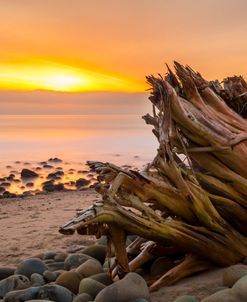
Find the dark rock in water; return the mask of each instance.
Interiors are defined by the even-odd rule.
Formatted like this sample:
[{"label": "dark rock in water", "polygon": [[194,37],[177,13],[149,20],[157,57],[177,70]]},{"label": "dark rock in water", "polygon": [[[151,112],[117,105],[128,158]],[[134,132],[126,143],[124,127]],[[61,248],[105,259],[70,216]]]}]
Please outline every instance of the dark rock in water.
[{"label": "dark rock in water", "polygon": [[0,267],[0,280],[2,280],[14,274],[15,270],[15,268],[5,267]]},{"label": "dark rock in water", "polygon": [[3,187],[10,187],[11,185],[11,183],[7,182],[2,182],[0,185]]},{"label": "dark rock in water", "polygon": [[17,274],[21,274],[27,276],[29,279],[33,273],[37,273],[42,275],[44,271],[48,269],[48,268],[43,261],[38,258],[30,258],[21,262],[18,266],[15,273]]},{"label": "dark rock in water", "polygon": [[61,167],[56,167],[56,170],[63,170],[63,168]]},{"label": "dark rock in water", "polygon": [[44,163],[43,168],[48,169],[52,169],[54,167],[51,165],[45,164]]},{"label": "dark rock in water", "polygon": [[88,247],[82,251],[83,253],[92,257],[100,261],[101,264],[103,264],[105,260],[107,249],[108,248],[104,245],[100,245],[99,244],[95,245],[92,245]]},{"label": "dark rock in water", "polygon": [[8,191],[6,191],[1,195],[5,198],[12,198],[16,197],[16,194],[12,193]]},{"label": "dark rock in water", "polygon": [[77,268],[79,266],[83,263],[90,259],[92,259],[93,258],[89,256],[84,254],[76,254],[78,253],[70,255],[65,259],[64,266],[65,270],[69,270],[73,268]]},{"label": "dark rock in water", "polygon": [[24,166],[25,164],[26,166],[31,164],[28,162],[24,162]]},{"label": "dark rock in water", "polygon": [[223,286],[230,287],[231,287],[241,278],[246,275],[247,275],[247,265],[241,264],[237,264],[228,267],[224,269],[222,279],[223,283],[222,281]]},{"label": "dark rock in water", "polygon": [[38,171],[42,170],[42,168],[40,167],[36,167],[35,170]]},{"label": "dark rock in water", "polygon": [[6,181],[6,179],[7,178],[3,177],[1,178],[0,179],[1,183],[2,182]]},{"label": "dark rock in water", "polygon": [[16,164],[20,164],[22,162],[18,161],[15,161]]},{"label": "dark rock in water", "polygon": [[12,180],[16,183],[20,183],[22,181],[19,179],[14,179]]},{"label": "dark rock in water", "polygon": [[[79,294],[86,293],[93,297],[94,299],[98,294],[98,293],[102,291],[106,286],[99,282],[90,278],[85,278],[81,280],[79,287]],[[116,299],[115,301],[117,301]]]},{"label": "dark rock in water", "polygon": [[77,272],[73,271],[68,271],[70,272],[65,272],[60,275],[56,280],[56,284],[60,285],[68,289],[75,294],[77,294],[79,289],[79,285],[81,280],[81,277]]},{"label": "dark rock in water", "polygon": [[62,160],[56,157],[55,158],[51,158],[47,161],[49,162],[60,163],[62,162]]},{"label": "dark rock in water", "polygon": [[4,192],[5,190],[5,188],[1,186],[0,187],[0,194]]},{"label": "dark rock in water", "polygon": [[14,290],[18,290],[26,288],[30,286],[31,285],[30,281],[26,276],[20,275],[14,275],[7,277],[7,278],[0,281],[0,298],[3,298],[7,293],[12,291]]},{"label": "dark rock in water", "polygon": [[150,294],[147,285],[145,281],[142,277],[135,273],[129,273],[121,280],[117,281],[114,283],[108,286],[104,289],[97,295],[94,301],[97,302],[113,302],[117,301],[120,302],[124,302],[128,301],[132,299],[143,298],[149,301]]},{"label": "dark rock in water", "polygon": [[47,192],[61,191],[64,190],[64,184],[61,183],[57,184],[53,184],[53,182],[45,182],[47,183],[42,185],[42,189]]},{"label": "dark rock in water", "polygon": [[34,185],[34,183],[32,182],[28,182],[30,183],[26,183],[26,187],[33,187]]},{"label": "dark rock in water", "polygon": [[31,170],[27,169],[22,169],[21,173],[21,177],[22,179],[35,178],[39,177],[39,175],[35,172]]},{"label": "dark rock in water", "polygon": [[76,180],[76,184],[75,184],[77,188],[84,187],[90,184],[90,181],[86,179],[82,178],[80,178]]},{"label": "dark rock in water", "polygon": [[90,276],[90,278],[95,280],[107,286],[113,283],[113,282],[108,273],[100,273]]},{"label": "dark rock in water", "polygon": [[8,169],[12,169],[12,166],[8,165],[5,167]]},{"label": "dark rock in water", "polygon": [[83,293],[78,295],[74,298],[73,302],[86,302],[93,301],[92,295],[91,297],[90,295],[86,293]]},{"label": "dark rock in water", "polygon": [[48,174],[47,179],[57,179],[59,176],[61,178],[64,174],[64,172],[62,171],[55,171],[57,172],[50,173]]},{"label": "dark rock in water", "polygon": [[78,268],[77,266],[76,272],[80,274],[83,277],[88,277],[96,274],[103,273],[103,269],[101,264],[98,260],[91,258],[93,259],[90,259],[81,264]]}]

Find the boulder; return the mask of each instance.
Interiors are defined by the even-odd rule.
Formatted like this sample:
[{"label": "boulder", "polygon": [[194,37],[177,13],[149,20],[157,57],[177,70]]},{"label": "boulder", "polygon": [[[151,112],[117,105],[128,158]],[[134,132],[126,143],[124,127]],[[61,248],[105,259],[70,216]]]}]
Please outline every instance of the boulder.
[{"label": "boulder", "polygon": [[240,279],[233,285],[232,290],[232,291],[238,299],[242,302],[243,302],[247,301],[247,276],[244,276]]},{"label": "boulder", "polygon": [[56,280],[56,284],[60,285],[68,289],[75,294],[77,294],[79,289],[79,285],[81,280],[81,277],[77,272],[73,271],[68,271],[70,272],[65,272],[60,275]]},{"label": "boulder", "polygon": [[102,290],[107,287],[106,286],[99,282],[90,278],[85,278],[81,280],[79,287],[79,294],[86,293],[93,297],[94,299],[98,294]]},{"label": "boulder", "polygon": [[86,186],[90,184],[90,181],[84,178],[80,178],[76,180],[76,184],[75,184],[77,188],[85,187]]},{"label": "boulder", "polygon": [[14,275],[7,277],[7,278],[0,281],[0,298],[2,298],[9,292],[16,290],[24,289],[30,286],[31,284],[30,280],[25,276],[21,275]]},{"label": "boulder", "polygon": [[201,302],[243,302],[246,300],[241,301],[235,296],[232,290],[233,289],[227,289],[216,292],[215,294],[211,295],[208,297],[202,300]]}]

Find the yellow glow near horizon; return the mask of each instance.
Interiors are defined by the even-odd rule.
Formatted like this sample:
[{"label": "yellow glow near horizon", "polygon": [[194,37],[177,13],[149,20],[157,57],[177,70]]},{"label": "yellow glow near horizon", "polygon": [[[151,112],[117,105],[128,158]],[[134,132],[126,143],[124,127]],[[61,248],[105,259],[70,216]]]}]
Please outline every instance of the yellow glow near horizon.
[{"label": "yellow glow near horizon", "polygon": [[86,70],[65,65],[48,62],[40,62],[35,64],[10,64],[0,65],[0,90],[46,90],[66,92],[101,91],[124,91],[129,92],[144,91],[146,87],[144,83],[140,83],[132,79],[128,79],[97,72]]}]

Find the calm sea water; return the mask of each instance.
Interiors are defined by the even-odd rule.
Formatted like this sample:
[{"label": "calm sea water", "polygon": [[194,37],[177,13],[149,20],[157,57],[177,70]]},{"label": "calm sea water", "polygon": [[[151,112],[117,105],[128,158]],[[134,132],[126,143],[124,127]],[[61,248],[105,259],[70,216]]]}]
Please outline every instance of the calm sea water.
[{"label": "calm sea water", "polygon": [[151,160],[154,156],[157,144],[151,132],[151,127],[145,124],[140,116],[132,115],[45,115],[0,115],[0,169],[3,169],[8,164],[15,161],[41,161],[55,156],[71,162],[84,162],[87,160],[94,160],[111,161],[117,164],[135,164],[139,166]]}]

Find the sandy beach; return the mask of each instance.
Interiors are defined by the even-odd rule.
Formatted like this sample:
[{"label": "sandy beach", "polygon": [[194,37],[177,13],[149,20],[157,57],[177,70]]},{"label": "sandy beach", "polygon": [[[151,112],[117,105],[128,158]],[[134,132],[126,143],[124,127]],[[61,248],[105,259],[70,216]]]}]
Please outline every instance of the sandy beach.
[{"label": "sandy beach", "polygon": [[[76,234],[69,236],[62,235],[58,231],[59,226],[75,215],[76,209],[81,209],[89,206],[100,197],[93,189],[88,189],[83,191],[57,192],[32,196],[3,199],[0,202],[0,239],[1,243],[0,256],[0,266],[7,266],[14,267],[22,260],[28,257],[37,255],[47,251],[64,251],[71,252],[82,246],[92,244],[95,240],[95,236],[83,236]],[[215,288],[221,286],[223,269],[214,269],[214,270],[182,280],[175,285],[169,287],[163,288],[156,292],[152,293],[151,298],[153,302],[171,302],[180,295],[192,295],[199,299],[210,295]]]}]

